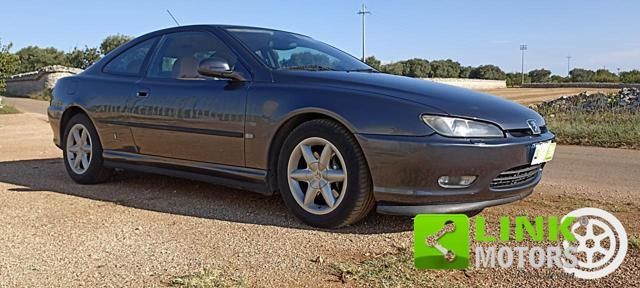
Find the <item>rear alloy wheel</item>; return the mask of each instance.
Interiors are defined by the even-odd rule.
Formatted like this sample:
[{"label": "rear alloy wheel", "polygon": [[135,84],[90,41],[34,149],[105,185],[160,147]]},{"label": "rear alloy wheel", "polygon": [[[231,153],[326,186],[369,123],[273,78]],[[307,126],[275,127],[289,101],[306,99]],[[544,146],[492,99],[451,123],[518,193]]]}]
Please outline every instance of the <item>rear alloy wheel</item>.
[{"label": "rear alloy wheel", "polygon": [[111,175],[113,170],[103,166],[102,147],[97,132],[88,117],[83,114],[79,114],[72,117],[66,125],[63,138],[63,154],[65,167],[70,177],[76,182],[82,184],[93,184],[103,182]]},{"label": "rear alloy wheel", "polygon": [[75,174],[84,174],[88,169],[91,161],[92,151],[92,141],[87,128],[82,123],[77,123],[71,127],[66,140],[66,148],[68,165]]},{"label": "rear alloy wheel", "polygon": [[375,203],[372,193],[372,185],[368,168],[364,156],[352,134],[342,126],[335,122],[323,119],[303,123],[290,133],[281,150],[278,165],[278,179],[281,194],[287,207],[302,221],[312,226],[327,228],[336,228],[354,223],[366,216],[371,210]]}]

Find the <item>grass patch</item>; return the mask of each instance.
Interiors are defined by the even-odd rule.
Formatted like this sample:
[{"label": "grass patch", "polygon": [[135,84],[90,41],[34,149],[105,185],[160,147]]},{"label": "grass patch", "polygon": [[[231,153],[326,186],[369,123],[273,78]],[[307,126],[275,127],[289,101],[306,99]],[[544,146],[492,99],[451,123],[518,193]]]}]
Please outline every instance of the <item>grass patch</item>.
[{"label": "grass patch", "polygon": [[13,114],[20,113],[16,108],[10,105],[4,104],[0,104],[0,115],[7,114]]},{"label": "grass patch", "polygon": [[52,97],[52,89],[45,89],[40,91],[29,94],[29,98],[36,100],[46,101],[50,101]]},{"label": "grass patch", "polygon": [[629,240],[629,246],[632,248],[636,249],[640,249],[640,239],[635,237],[631,237]]},{"label": "grass patch", "polygon": [[598,112],[561,112],[556,114],[544,115],[549,129],[556,134],[558,143],[562,144],[579,145],[620,148],[640,149],[640,113],[630,111],[624,112],[612,112],[600,111]]},{"label": "grass patch", "polygon": [[208,270],[208,269],[197,273],[189,275],[177,277],[173,278],[171,283],[174,287],[195,288],[231,287],[246,287],[245,279],[243,277],[230,275],[220,270]]},{"label": "grass patch", "polygon": [[413,253],[412,249],[406,248],[398,248],[397,252],[385,254],[368,259],[358,263],[351,262],[343,263],[331,263],[329,266],[331,270],[331,274],[336,276],[338,280],[344,283],[351,283],[357,286],[368,287],[455,287],[460,286],[445,281],[431,270],[419,270],[415,268],[413,260]]}]

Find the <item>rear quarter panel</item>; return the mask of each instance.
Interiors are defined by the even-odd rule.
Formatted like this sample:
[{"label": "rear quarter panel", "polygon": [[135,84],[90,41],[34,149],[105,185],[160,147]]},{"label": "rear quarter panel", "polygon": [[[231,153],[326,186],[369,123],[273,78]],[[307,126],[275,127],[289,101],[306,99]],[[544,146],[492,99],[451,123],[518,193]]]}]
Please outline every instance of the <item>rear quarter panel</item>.
[{"label": "rear quarter panel", "polygon": [[72,109],[80,109],[89,117],[97,131],[104,149],[135,151],[135,147],[129,128],[108,124],[108,119],[120,119],[128,117],[128,106],[135,90],[135,79],[131,79],[106,75],[96,76],[85,73],[61,79],[57,82],[52,95],[52,100],[48,112],[53,131],[56,144],[60,147],[65,121],[68,120],[68,114]]}]

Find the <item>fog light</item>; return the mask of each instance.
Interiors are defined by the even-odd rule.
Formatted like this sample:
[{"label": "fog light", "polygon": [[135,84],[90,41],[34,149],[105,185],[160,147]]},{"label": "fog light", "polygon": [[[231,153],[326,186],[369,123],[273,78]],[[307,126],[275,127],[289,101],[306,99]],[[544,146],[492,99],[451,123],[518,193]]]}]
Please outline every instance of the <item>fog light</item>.
[{"label": "fog light", "polygon": [[477,177],[475,176],[442,176],[438,179],[438,183],[441,187],[446,188],[464,188],[468,187],[475,181]]}]

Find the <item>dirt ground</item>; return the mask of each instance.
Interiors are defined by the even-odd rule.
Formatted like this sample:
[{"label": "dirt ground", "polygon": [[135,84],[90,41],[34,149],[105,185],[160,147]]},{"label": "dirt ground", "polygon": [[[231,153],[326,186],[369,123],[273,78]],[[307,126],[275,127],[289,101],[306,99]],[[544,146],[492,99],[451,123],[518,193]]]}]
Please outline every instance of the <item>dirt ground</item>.
[{"label": "dirt ground", "polygon": [[[122,172],[109,182],[93,186],[77,185],[66,175],[59,150],[52,144],[50,128],[44,115],[25,113],[0,116],[0,287],[149,287],[170,285],[175,277],[213,269],[248,286],[270,287],[369,286],[361,278],[345,281],[330,268],[336,265],[373,261],[386,253],[397,253],[399,247],[413,247],[412,222],[410,218],[372,215],[360,224],[335,231],[318,231],[298,222],[286,209],[279,197],[269,197],[197,182],[166,177]],[[492,219],[500,215],[561,215],[579,207],[598,207],[613,212],[621,221],[632,238],[639,237],[640,177],[640,151],[567,146],[558,147],[557,158],[546,167],[544,180],[532,196],[518,203],[487,209],[482,215]],[[495,269],[481,269],[468,271],[440,271],[424,270],[411,272],[457,286],[509,287],[516,284],[523,287],[556,287],[559,282],[543,275]],[[640,285],[640,252],[635,246],[630,248],[624,264],[615,273],[597,281],[562,280],[569,286],[625,287]]]},{"label": "dirt ground", "polygon": [[590,93],[599,92],[609,93],[616,92],[620,89],[605,89],[583,88],[502,88],[504,89],[481,90],[481,92],[497,95],[526,105],[537,103],[558,98],[562,96],[571,96],[585,91]]}]

